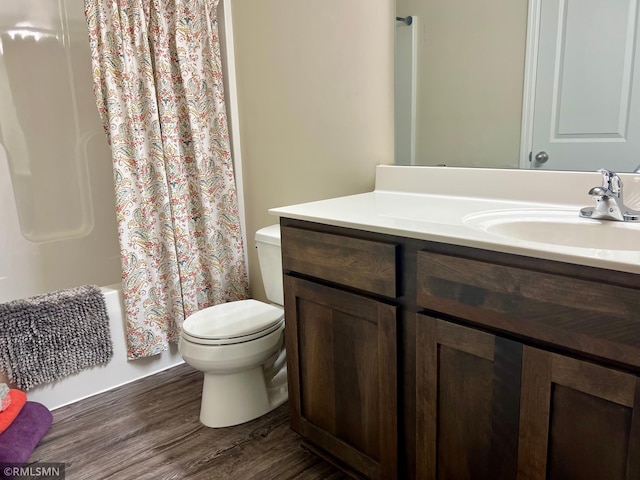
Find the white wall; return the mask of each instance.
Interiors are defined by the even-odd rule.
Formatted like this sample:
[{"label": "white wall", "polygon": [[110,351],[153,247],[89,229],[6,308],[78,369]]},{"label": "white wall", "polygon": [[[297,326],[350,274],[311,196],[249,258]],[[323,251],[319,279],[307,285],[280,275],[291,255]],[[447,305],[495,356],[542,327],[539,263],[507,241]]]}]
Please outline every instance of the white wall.
[{"label": "white wall", "polygon": [[233,23],[237,74],[244,187],[252,291],[255,297],[264,299],[253,239],[254,232],[261,227],[277,222],[278,218],[268,215],[268,208],[373,190],[376,164],[393,164],[393,60],[394,2],[390,0],[351,1],[329,0],[310,2],[279,0],[260,2],[249,0],[232,0]]}]

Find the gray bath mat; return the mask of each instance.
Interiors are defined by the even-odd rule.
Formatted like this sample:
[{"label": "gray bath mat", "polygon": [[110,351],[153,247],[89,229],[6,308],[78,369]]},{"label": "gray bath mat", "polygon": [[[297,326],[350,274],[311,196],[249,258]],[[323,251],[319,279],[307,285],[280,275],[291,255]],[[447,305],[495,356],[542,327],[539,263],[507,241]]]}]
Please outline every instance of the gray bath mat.
[{"label": "gray bath mat", "polygon": [[0,304],[0,370],[4,371],[19,389],[26,391],[37,385],[50,382],[92,366],[108,362],[114,355],[104,297],[98,286],[87,285],[79,287]]}]

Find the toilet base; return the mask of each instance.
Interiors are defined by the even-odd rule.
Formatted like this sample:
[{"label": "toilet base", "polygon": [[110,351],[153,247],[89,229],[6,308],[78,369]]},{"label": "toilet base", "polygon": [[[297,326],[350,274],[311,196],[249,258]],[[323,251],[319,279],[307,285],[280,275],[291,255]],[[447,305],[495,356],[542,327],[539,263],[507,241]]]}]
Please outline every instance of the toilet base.
[{"label": "toilet base", "polygon": [[286,386],[276,389],[267,387],[262,366],[258,366],[255,368],[227,375],[211,374],[205,373],[203,387],[200,416],[201,423],[208,427],[219,428],[241,424],[259,417],[267,413],[283,403],[287,400],[287,391]]}]

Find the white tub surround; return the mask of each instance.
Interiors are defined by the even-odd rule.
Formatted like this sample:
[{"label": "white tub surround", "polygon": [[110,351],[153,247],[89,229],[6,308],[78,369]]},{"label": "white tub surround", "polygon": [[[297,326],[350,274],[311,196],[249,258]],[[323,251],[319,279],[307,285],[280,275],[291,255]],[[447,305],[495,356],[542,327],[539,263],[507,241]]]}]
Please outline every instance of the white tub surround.
[{"label": "white tub surround", "polygon": [[[598,172],[576,172],[430,167],[377,166],[374,192],[271,209],[270,213],[278,216],[419,239],[452,244],[633,273],[640,273],[640,223],[603,221],[579,218],[580,208],[596,204],[588,192],[592,187],[601,185],[602,177]],[[525,224],[548,228],[555,222],[571,235],[564,239],[526,238],[525,227],[514,233],[493,228],[497,222],[510,223],[513,219],[521,226]],[[623,184],[623,200],[629,208],[640,208],[640,174],[620,174]],[[630,244],[633,238],[638,238],[636,250]],[[593,237],[593,243],[584,240]]]}]

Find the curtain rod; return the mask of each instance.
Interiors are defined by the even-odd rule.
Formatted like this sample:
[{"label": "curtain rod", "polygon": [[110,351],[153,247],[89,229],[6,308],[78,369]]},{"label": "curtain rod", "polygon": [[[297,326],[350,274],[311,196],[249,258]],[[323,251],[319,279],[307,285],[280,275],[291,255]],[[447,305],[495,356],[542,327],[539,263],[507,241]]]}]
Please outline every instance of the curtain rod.
[{"label": "curtain rod", "polygon": [[396,17],[396,21],[400,21],[406,24],[407,25],[411,25],[412,23],[412,16],[408,16],[406,17]]}]

